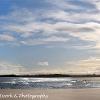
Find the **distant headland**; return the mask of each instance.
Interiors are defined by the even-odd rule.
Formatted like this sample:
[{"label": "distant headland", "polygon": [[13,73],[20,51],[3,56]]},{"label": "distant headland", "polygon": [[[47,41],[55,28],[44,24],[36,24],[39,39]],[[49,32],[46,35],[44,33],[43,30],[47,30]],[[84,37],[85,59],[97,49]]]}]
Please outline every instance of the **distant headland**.
[{"label": "distant headland", "polygon": [[0,75],[0,77],[35,77],[40,78],[38,77],[43,78],[41,77],[46,78],[60,77],[100,77],[100,75],[94,74],[71,74],[73,75],[69,74],[43,74],[29,75],[17,75],[12,74],[8,75]]}]

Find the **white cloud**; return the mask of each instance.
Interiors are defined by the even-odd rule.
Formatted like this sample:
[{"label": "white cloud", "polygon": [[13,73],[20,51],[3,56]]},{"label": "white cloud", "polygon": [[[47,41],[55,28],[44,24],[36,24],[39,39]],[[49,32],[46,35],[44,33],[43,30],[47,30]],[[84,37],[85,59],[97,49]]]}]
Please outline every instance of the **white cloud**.
[{"label": "white cloud", "polygon": [[21,44],[28,45],[32,45],[30,46],[37,45],[42,45],[49,44],[53,44],[58,43],[56,44],[61,43],[63,43],[68,41],[69,39],[65,37],[61,37],[54,36],[50,37],[43,38],[35,39],[31,39],[23,41],[20,41]]},{"label": "white cloud", "polygon": [[[17,9],[13,10],[12,12],[5,16],[0,16],[0,20],[7,21],[9,22],[5,24],[4,23],[0,25],[0,28],[4,31],[12,33],[10,34],[14,34],[16,33],[18,35],[17,44],[26,45],[41,45],[53,43],[51,44],[55,45],[55,42],[62,43],[64,43],[73,38],[69,38],[68,35],[73,37],[74,38],[78,38],[83,41],[88,42],[88,44],[89,45],[85,45],[83,49],[89,47],[97,49],[100,49],[100,42],[99,38],[100,24],[99,25],[100,19],[100,13],[98,12],[100,9],[99,5],[99,1],[95,0],[90,1],[92,0],[83,1],[83,0],[81,1],[87,3],[87,5],[90,5],[94,7],[95,8],[91,9],[87,6],[86,5],[87,10],[83,12],[77,13],[77,12],[79,9],[81,10],[85,8],[75,4],[64,0],[54,0],[55,2],[51,1],[53,0],[49,1],[45,0],[46,2],[51,3],[53,7],[50,8],[52,9],[46,9],[41,12],[40,13],[40,9],[37,11],[32,12],[34,11],[24,8],[23,10],[23,8],[19,10]],[[10,35],[11,36],[0,35],[1,40],[9,41],[13,41],[14,39],[15,38]],[[75,11],[70,12],[70,10],[66,11],[66,9],[70,9],[69,8],[77,11],[75,13]],[[35,35],[38,35],[39,38],[35,39],[34,40]],[[93,44],[94,45],[89,44],[92,40]],[[78,47],[78,43],[77,42],[75,47]],[[47,20],[41,21],[43,19],[48,19],[48,22]],[[63,34],[67,36],[63,37]],[[96,12],[97,10],[97,14]],[[61,36],[58,36],[59,35]]]},{"label": "white cloud", "polygon": [[5,34],[0,34],[0,40],[3,41],[9,41],[10,42],[11,41],[15,41],[17,39],[11,35]]},{"label": "white cloud", "polygon": [[36,73],[40,73],[49,74],[47,73],[55,74],[53,73],[60,74],[95,74],[93,73],[98,74],[100,74],[100,58],[94,57],[90,57],[87,59],[78,60],[74,61],[67,62],[63,65],[65,66],[60,66],[52,67],[52,69],[48,67],[47,68],[43,68],[39,70],[36,71]]},{"label": "white cloud", "polygon": [[10,63],[6,62],[0,62],[0,75],[5,74],[22,74],[24,71],[24,67],[23,66]]},{"label": "white cloud", "polygon": [[33,74],[37,74],[42,71],[40,70],[43,69],[46,65],[47,67],[49,65],[47,61],[39,62],[38,63],[39,66],[43,67],[43,68],[39,69],[41,68],[37,69],[39,68],[35,69],[34,70],[34,66],[33,68],[26,67],[19,64],[15,64],[3,61],[0,61],[0,75],[10,75],[8,74],[13,75],[11,74],[16,75],[20,75],[24,74],[22,75]]},{"label": "white cloud", "polygon": [[50,42],[67,42],[69,39],[65,37],[61,37],[54,36],[47,38],[43,41]]},{"label": "white cloud", "polygon": [[70,67],[68,68],[66,66],[65,70],[67,68],[67,72],[69,73],[76,74],[95,74],[93,73],[98,74],[100,74],[100,58],[94,57],[89,57],[91,58],[79,60],[77,61],[67,62],[65,65]]},{"label": "white cloud", "polygon": [[96,57],[89,57],[88,59],[84,59],[73,61],[67,62],[62,66],[55,66],[55,67],[53,66],[52,68],[48,67],[49,65],[48,61],[41,61],[37,63],[37,66],[41,66],[41,67],[34,69],[34,67],[32,68],[21,66],[23,65],[9,63],[7,62],[0,62],[0,75],[3,74],[41,74],[39,73],[44,74],[50,73],[55,74],[55,73],[57,74],[61,74],[59,73],[64,74],[95,74],[93,73],[98,74],[100,74],[100,58]]},{"label": "white cloud", "polygon": [[48,66],[50,64],[46,61],[41,61],[43,62],[38,62],[38,65],[41,66]]}]

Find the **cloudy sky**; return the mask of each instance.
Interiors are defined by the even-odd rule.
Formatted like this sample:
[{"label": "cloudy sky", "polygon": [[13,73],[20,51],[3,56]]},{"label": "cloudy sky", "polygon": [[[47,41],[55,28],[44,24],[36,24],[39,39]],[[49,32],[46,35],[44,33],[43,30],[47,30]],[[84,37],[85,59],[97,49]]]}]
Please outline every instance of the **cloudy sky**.
[{"label": "cloudy sky", "polygon": [[47,73],[79,73],[83,74],[86,73],[95,73],[100,74],[100,0],[0,0],[0,74],[24,74]]}]

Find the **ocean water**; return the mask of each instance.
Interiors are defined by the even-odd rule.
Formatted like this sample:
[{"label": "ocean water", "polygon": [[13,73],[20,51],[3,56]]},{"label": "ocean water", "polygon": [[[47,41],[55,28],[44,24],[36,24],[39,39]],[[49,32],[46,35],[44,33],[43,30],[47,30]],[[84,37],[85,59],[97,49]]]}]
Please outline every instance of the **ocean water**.
[{"label": "ocean water", "polygon": [[72,78],[70,77],[66,78],[68,77],[64,78],[27,78],[23,77],[25,78],[21,77],[23,78],[19,77],[0,77],[0,89],[9,89],[7,88],[12,89],[25,89],[40,88],[49,88],[54,89],[52,88],[57,89],[64,88],[62,89],[75,88],[73,89],[82,88],[100,88],[100,77],[96,77],[86,78],[88,77],[80,78]]}]

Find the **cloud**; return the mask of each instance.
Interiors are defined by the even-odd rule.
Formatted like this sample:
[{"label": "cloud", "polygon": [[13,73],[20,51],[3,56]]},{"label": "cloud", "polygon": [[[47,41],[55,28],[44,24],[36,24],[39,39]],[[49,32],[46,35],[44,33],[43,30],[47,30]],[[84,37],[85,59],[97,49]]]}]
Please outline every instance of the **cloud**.
[{"label": "cloud", "polygon": [[0,62],[0,75],[5,74],[21,74],[25,71],[23,66],[10,63],[6,62]]},{"label": "cloud", "polygon": [[49,74],[47,73],[56,74],[54,73],[59,74],[95,74],[93,73],[98,74],[100,74],[100,58],[98,57],[89,57],[88,59],[84,59],[72,61],[69,61],[65,62],[65,64],[61,66],[55,66],[54,68],[54,66],[51,68],[47,66],[49,66],[49,62],[47,61],[41,61],[37,63],[37,66],[41,66],[38,68],[33,69],[35,68],[33,67],[26,67],[18,64],[14,64],[6,62],[1,62],[0,60],[0,74]]},{"label": "cloud", "polygon": [[69,66],[69,68],[67,68],[67,72],[69,73],[76,74],[95,74],[93,73],[98,74],[100,74],[100,58],[95,57],[91,57],[87,59],[78,60],[78,61],[67,62],[66,65],[67,66]]},{"label": "cloud", "polygon": [[46,61],[41,61],[43,62],[38,62],[38,65],[41,66],[48,66],[50,64]]},{"label": "cloud", "polygon": [[[60,74],[100,74],[100,58],[96,57],[89,57],[88,59],[84,59],[73,61],[69,61],[65,62],[65,64],[61,66],[58,66],[52,67],[52,69],[48,67],[45,67],[36,71],[35,73],[40,73],[44,74],[42,73],[46,74],[50,73],[48,74],[55,74],[53,73]],[[41,62],[40,65],[42,66]],[[44,64],[43,65],[44,67]]]},{"label": "cloud", "polygon": [[66,0],[68,1],[64,0],[63,1],[61,0],[49,0],[51,1],[46,0],[44,1],[51,3],[54,7],[55,5],[55,9],[58,8],[56,9],[61,9],[65,10],[69,11],[68,10],[72,12],[78,11],[79,12],[84,12],[84,9],[87,13],[88,12],[92,10],[96,9],[96,8],[95,4],[91,2],[88,0],[82,1],[84,0],[76,0],[78,1],[70,0]]},{"label": "cloud", "polygon": [[[51,43],[53,47],[54,46],[58,43],[58,44],[63,43],[63,44],[68,42],[70,44],[70,48],[71,46],[77,48],[78,47],[80,42],[84,41],[88,43],[87,44],[83,46],[79,46],[83,48],[83,49],[91,47],[91,49],[100,49],[99,30],[100,32],[100,15],[99,11],[100,11],[99,1],[95,0],[86,0],[88,1],[78,0],[77,1],[71,0],[66,1],[64,0],[57,0],[51,1],[45,0],[42,2],[48,2],[46,3],[51,4],[51,7],[47,9],[42,9],[32,10],[27,7],[25,8],[20,8],[20,10],[17,9],[19,8],[14,9],[6,15],[0,16],[0,21],[1,23],[0,28],[4,33],[8,32],[11,34],[8,36],[3,36],[7,34],[5,34],[0,36],[1,38],[1,40],[10,41],[14,41],[15,37],[16,39],[17,44],[24,45],[34,46],[35,45],[43,45],[48,44],[48,47]],[[77,41],[76,44],[73,46],[72,40],[74,39],[79,39],[79,43]],[[68,47],[66,44],[65,47]]]},{"label": "cloud", "polygon": [[11,35],[5,34],[0,34],[0,41],[9,41],[7,42],[15,41],[17,39]]},{"label": "cloud", "polygon": [[65,42],[66,43],[69,39],[65,37],[61,37],[53,36],[51,37],[42,38],[36,39],[30,39],[25,41],[21,41],[20,43],[26,45],[32,46],[37,45],[42,45],[51,44],[55,44],[64,43]]},{"label": "cloud", "polygon": [[46,69],[44,68],[50,65],[49,64],[47,61],[42,61],[37,63],[37,66],[41,66],[41,68],[38,68],[34,69],[34,67],[29,68],[31,67],[26,67],[19,64],[16,64],[4,61],[0,61],[0,75],[10,75],[8,74],[12,75],[11,74],[19,75],[26,74],[24,75],[31,74],[36,74],[40,73],[42,69]]}]

